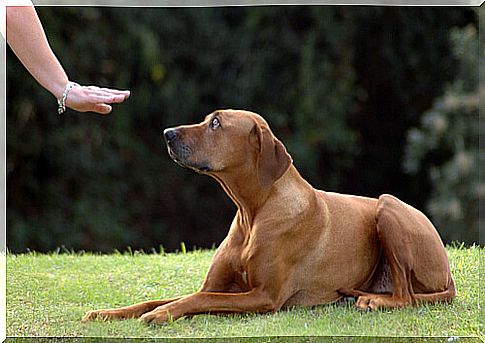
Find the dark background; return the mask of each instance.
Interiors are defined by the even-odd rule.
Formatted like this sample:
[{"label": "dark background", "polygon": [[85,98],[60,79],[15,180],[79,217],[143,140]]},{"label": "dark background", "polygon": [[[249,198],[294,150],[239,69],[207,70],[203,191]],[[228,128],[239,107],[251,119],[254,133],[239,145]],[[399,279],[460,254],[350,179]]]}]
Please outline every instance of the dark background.
[{"label": "dark background", "polygon": [[273,6],[267,7],[199,8],[141,8],[37,7],[52,47],[72,81],[131,90],[130,100],[115,107],[112,115],[106,117],[69,111],[59,118],[55,99],[32,79],[9,49],[7,55],[7,245],[10,251],[49,251],[65,245],[66,249],[106,251],[133,249],[177,249],[183,241],[187,247],[211,247],[223,240],[236,208],[215,181],[177,166],[171,161],[161,140],[164,127],[200,121],[206,114],[221,108],[242,108],[261,113],[287,147],[302,175],[319,189],[376,197],[382,193],[392,193],[430,215],[445,242],[478,242],[478,196],[485,191],[478,178],[478,58],[478,11],[461,7],[444,8],[303,6]]}]

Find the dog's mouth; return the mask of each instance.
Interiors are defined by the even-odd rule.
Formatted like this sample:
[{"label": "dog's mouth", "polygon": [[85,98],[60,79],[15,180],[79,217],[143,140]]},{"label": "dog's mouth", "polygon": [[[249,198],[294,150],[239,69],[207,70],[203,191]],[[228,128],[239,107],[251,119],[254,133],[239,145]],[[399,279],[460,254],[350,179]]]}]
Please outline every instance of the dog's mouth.
[{"label": "dog's mouth", "polygon": [[[167,143],[167,147],[169,155],[173,161],[177,163],[180,167],[191,169],[199,173],[207,173],[211,172],[211,168],[207,164],[203,163],[190,163],[188,160],[188,155],[192,152],[187,147],[183,147],[178,149],[174,149],[171,145]],[[181,150],[181,152],[176,152],[176,150]]]},{"label": "dog's mouth", "polygon": [[176,129],[169,129],[164,130],[163,136],[169,155],[178,165],[182,167],[191,169],[199,173],[207,173],[212,170],[208,163],[204,163],[197,160],[194,156],[194,152],[192,146],[188,145],[184,141],[181,137],[180,132]]},{"label": "dog's mouth", "polygon": [[187,167],[178,157],[174,152],[172,148],[168,145],[167,146],[167,147],[169,155],[174,162],[176,162],[179,166],[183,167]]}]

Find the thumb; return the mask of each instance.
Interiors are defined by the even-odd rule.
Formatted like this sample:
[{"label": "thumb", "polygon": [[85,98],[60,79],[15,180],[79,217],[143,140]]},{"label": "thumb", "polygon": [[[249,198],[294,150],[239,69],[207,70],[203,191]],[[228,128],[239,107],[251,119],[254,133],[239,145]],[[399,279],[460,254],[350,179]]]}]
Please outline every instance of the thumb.
[{"label": "thumb", "polygon": [[112,107],[110,105],[104,104],[96,104],[94,107],[93,111],[97,113],[105,115],[110,113],[112,111]]}]

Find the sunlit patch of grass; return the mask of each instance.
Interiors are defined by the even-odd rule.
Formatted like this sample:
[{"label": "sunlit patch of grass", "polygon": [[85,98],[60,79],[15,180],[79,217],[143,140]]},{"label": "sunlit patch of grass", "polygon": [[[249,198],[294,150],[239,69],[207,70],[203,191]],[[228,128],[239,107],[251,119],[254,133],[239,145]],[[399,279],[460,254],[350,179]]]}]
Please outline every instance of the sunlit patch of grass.
[{"label": "sunlit patch of grass", "polygon": [[298,307],[269,314],[215,315],[201,315],[158,326],[146,325],[135,320],[80,323],[85,312],[92,309],[117,307],[152,299],[166,298],[194,292],[200,287],[213,254],[213,250],[187,252],[176,254],[142,254],[134,252],[107,255],[64,253],[40,254],[7,254],[7,336],[122,337],[236,337],[259,336],[384,336],[388,337],[403,336],[471,336],[484,338],[479,301],[479,260],[485,249],[475,246],[470,248],[460,247],[447,247],[458,294],[456,300],[450,305],[441,304],[427,305],[399,310],[368,312],[357,311],[350,303],[341,303],[308,308]]}]

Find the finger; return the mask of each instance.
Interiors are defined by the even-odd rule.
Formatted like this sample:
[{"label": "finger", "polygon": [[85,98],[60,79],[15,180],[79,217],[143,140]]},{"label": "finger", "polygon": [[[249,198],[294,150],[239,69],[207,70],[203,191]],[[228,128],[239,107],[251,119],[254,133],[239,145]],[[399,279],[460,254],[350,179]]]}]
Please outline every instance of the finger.
[{"label": "finger", "polygon": [[126,97],[128,97],[129,96],[131,92],[128,90],[119,90],[113,89],[101,88],[101,90],[109,94],[116,95],[122,95]]},{"label": "finger", "polygon": [[128,97],[122,94],[118,94],[120,95],[114,95],[110,97],[111,99],[111,101],[107,101],[107,103],[120,103],[124,102],[127,98]]},{"label": "finger", "polygon": [[109,93],[107,94],[109,94],[116,97],[116,99],[122,99],[118,102],[122,102],[130,97],[130,92],[128,91],[113,91]]},{"label": "finger", "polygon": [[106,104],[123,102],[125,100],[124,96],[120,95],[115,96],[113,95],[99,95],[91,94],[90,96],[89,94],[88,102],[95,104],[106,103]]},{"label": "finger", "polygon": [[109,96],[121,96],[121,95],[125,97],[125,99],[128,98],[131,92],[128,90],[121,90],[105,88],[101,88],[96,86],[87,86],[89,87],[85,87],[90,91],[90,94],[102,95]]},{"label": "finger", "polygon": [[127,95],[123,94],[115,94],[99,91],[98,92],[89,94],[90,100],[93,102],[97,102],[97,103],[101,102],[106,103],[120,103],[127,99]]},{"label": "finger", "polygon": [[107,114],[111,113],[112,109],[112,107],[106,104],[96,104],[93,109],[92,111],[103,115],[107,115]]}]

